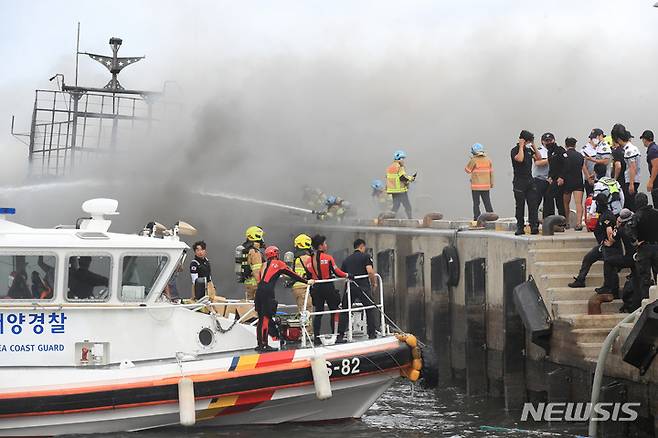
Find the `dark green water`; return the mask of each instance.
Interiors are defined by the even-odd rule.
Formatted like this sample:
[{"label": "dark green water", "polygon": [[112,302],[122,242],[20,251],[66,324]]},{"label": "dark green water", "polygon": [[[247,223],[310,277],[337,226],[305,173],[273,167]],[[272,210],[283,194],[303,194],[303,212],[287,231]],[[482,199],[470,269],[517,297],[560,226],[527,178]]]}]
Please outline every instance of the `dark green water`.
[{"label": "dark green water", "polygon": [[[406,438],[430,436],[435,437],[561,437],[573,437],[586,434],[586,425],[564,424],[552,427],[545,423],[519,422],[519,414],[506,415],[500,401],[465,396],[456,388],[443,388],[436,390],[427,390],[411,386],[406,380],[395,383],[361,419],[341,422],[302,425],[296,424],[272,426],[259,426],[200,428],[185,429],[181,428],[170,428],[145,432],[101,435],[105,437],[140,438],[169,438],[182,437],[207,438],[222,437],[287,438],[305,437],[326,438],[395,437]],[[487,430],[483,426],[497,428]]]}]

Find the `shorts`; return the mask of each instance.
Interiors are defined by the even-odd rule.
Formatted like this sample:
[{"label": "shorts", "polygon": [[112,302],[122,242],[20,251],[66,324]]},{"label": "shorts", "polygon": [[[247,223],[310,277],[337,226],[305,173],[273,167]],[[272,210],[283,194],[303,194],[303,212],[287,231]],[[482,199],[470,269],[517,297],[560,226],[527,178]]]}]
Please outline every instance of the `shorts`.
[{"label": "shorts", "polygon": [[576,180],[569,180],[565,181],[564,189],[563,190],[565,194],[568,194],[574,192],[578,192],[576,191],[582,192],[585,190],[585,186],[583,180],[581,179],[580,181]]}]

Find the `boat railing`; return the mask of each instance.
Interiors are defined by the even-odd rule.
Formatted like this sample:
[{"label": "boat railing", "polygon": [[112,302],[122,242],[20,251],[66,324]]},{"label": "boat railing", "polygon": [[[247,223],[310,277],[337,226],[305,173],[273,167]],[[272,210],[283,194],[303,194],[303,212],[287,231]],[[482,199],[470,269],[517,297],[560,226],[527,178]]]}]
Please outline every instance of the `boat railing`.
[{"label": "boat railing", "polygon": [[[315,280],[313,285],[307,285],[302,314],[302,325],[311,324],[312,317],[318,315],[338,315],[344,313],[348,313],[347,336],[347,342],[353,341],[353,313],[373,309],[379,309],[380,313],[380,317],[381,331],[382,335],[386,335],[386,318],[384,312],[384,298],[382,277],[378,274],[374,274],[378,280],[379,294],[379,304],[373,301],[371,305],[364,305],[367,303],[361,303],[363,306],[355,307],[352,306],[351,284],[356,282],[346,278],[337,278],[321,280]],[[312,312],[306,311],[311,288],[315,285],[319,284],[340,282],[346,281],[347,309],[342,309]],[[303,329],[302,342],[302,347],[306,347],[308,331]],[[368,278],[370,276],[366,274],[353,277],[355,280]],[[363,295],[370,296],[364,292]]]}]

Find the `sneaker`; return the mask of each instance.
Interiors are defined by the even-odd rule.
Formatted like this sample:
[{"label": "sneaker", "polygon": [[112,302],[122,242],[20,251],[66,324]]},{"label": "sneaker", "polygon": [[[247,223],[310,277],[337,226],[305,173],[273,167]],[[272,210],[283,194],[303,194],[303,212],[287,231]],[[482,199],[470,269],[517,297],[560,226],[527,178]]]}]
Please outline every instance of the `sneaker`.
[{"label": "sneaker", "polygon": [[313,343],[315,346],[322,345],[322,342],[320,338],[316,336],[316,337],[313,338]]},{"label": "sneaker", "polygon": [[608,287],[603,286],[601,287],[595,288],[595,292],[599,294],[612,294],[614,293],[610,291]]},{"label": "sneaker", "polygon": [[259,345],[253,349],[257,352],[261,352],[262,350],[262,346]]},{"label": "sneaker", "polygon": [[581,231],[583,230],[583,226],[582,225],[578,225],[573,229],[576,231]]},{"label": "sneaker", "polygon": [[335,344],[343,344],[348,342],[346,338],[342,335],[338,335],[338,337],[336,339]]},{"label": "sneaker", "polygon": [[264,353],[278,351],[278,349],[270,346],[268,345],[262,346],[260,351]]},{"label": "sneaker", "polygon": [[367,338],[372,339],[377,339],[377,335],[375,334],[371,334],[367,336],[369,337]]},{"label": "sneaker", "polygon": [[517,228],[516,232],[515,230],[515,235],[517,236],[525,234],[524,229],[520,228]]},{"label": "sneaker", "polygon": [[586,287],[585,281],[584,280],[580,280],[576,277],[574,277],[574,281],[568,284],[568,287],[573,288],[582,288]]}]

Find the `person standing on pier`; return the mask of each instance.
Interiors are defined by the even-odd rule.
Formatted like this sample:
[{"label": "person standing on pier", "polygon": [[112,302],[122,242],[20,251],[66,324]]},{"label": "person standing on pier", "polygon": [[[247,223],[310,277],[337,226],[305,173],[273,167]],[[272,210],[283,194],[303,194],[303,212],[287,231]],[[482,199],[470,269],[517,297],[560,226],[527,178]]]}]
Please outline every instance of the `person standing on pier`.
[{"label": "person standing on pier", "polygon": [[555,141],[555,136],[551,133],[545,133],[542,138],[546,137],[544,144],[548,152],[547,158],[548,160],[548,180],[549,185],[543,207],[544,211],[544,218],[555,214],[556,210],[558,214],[565,217],[563,195],[564,181],[559,177],[563,172],[564,167],[566,150]]},{"label": "person standing on pier", "polygon": [[387,193],[392,195],[392,201],[393,203],[392,212],[396,214],[402,204],[403,205],[408,219],[412,219],[412,208],[409,200],[408,193],[410,183],[415,180],[417,174],[411,175],[407,175],[404,165],[404,161],[406,157],[406,152],[399,150],[394,153],[394,162],[386,169],[386,185]]},{"label": "person standing on pier", "polygon": [[630,209],[631,211],[635,211],[635,196],[638,192],[640,181],[640,174],[639,159],[640,153],[638,148],[630,142],[632,135],[622,124],[616,124],[611,132],[613,141],[623,149],[625,166],[624,178],[625,196],[625,207]]},{"label": "person standing on pier", "polygon": [[576,232],[582,230],[583,212],[583,202],[584,182],[583,178],[584,168],[584,158],[582,154],[575,150],[577,140],[571,137],[565,138],[565,145],[567,149],[564,170],[562,177],[564,181],[564,194],[563,196],[566,222],[569,226],[570,206],[572,195],[575,201],[576,212],[575,227]]},{"label": "person standing on pier", "polygon": [[655,142],[653,132],[649,130],[645,130],[640,138],[641,138],[644,145],[647,149],[647,157],[646,157],[648,168],[649,179],[646,186],[648,193],[651,193],[653,207],[658,209],[658,146]]},{"label": "person standing on pier", "polygon": [[526,130],[522,130],[517,145],[510,150],[514,176],[513,179],[513,188],[515,203],[515,213],[517,224],[515,235],[523,235],[525,223],[524,214],[526,203],[528,208],[528,218],[531,230],[531,234],[539,234],[538,206],[538,193],[532,175],[532,167],[533,159],[538,160],[542,159],[534,143],[534,134]]},{"label": "person standing on pier", "polygon": [[480,197],[487,213],[492,213],[493,209],[490,198],[490,191],[493,187],[493,166],[491,161],[487,156],[482,145],[479,142],[471,146],[471,157],[465,168],[465,172],[471,176],[471,185],[474,221],[477,221],[481,213],[480,206]]}]

